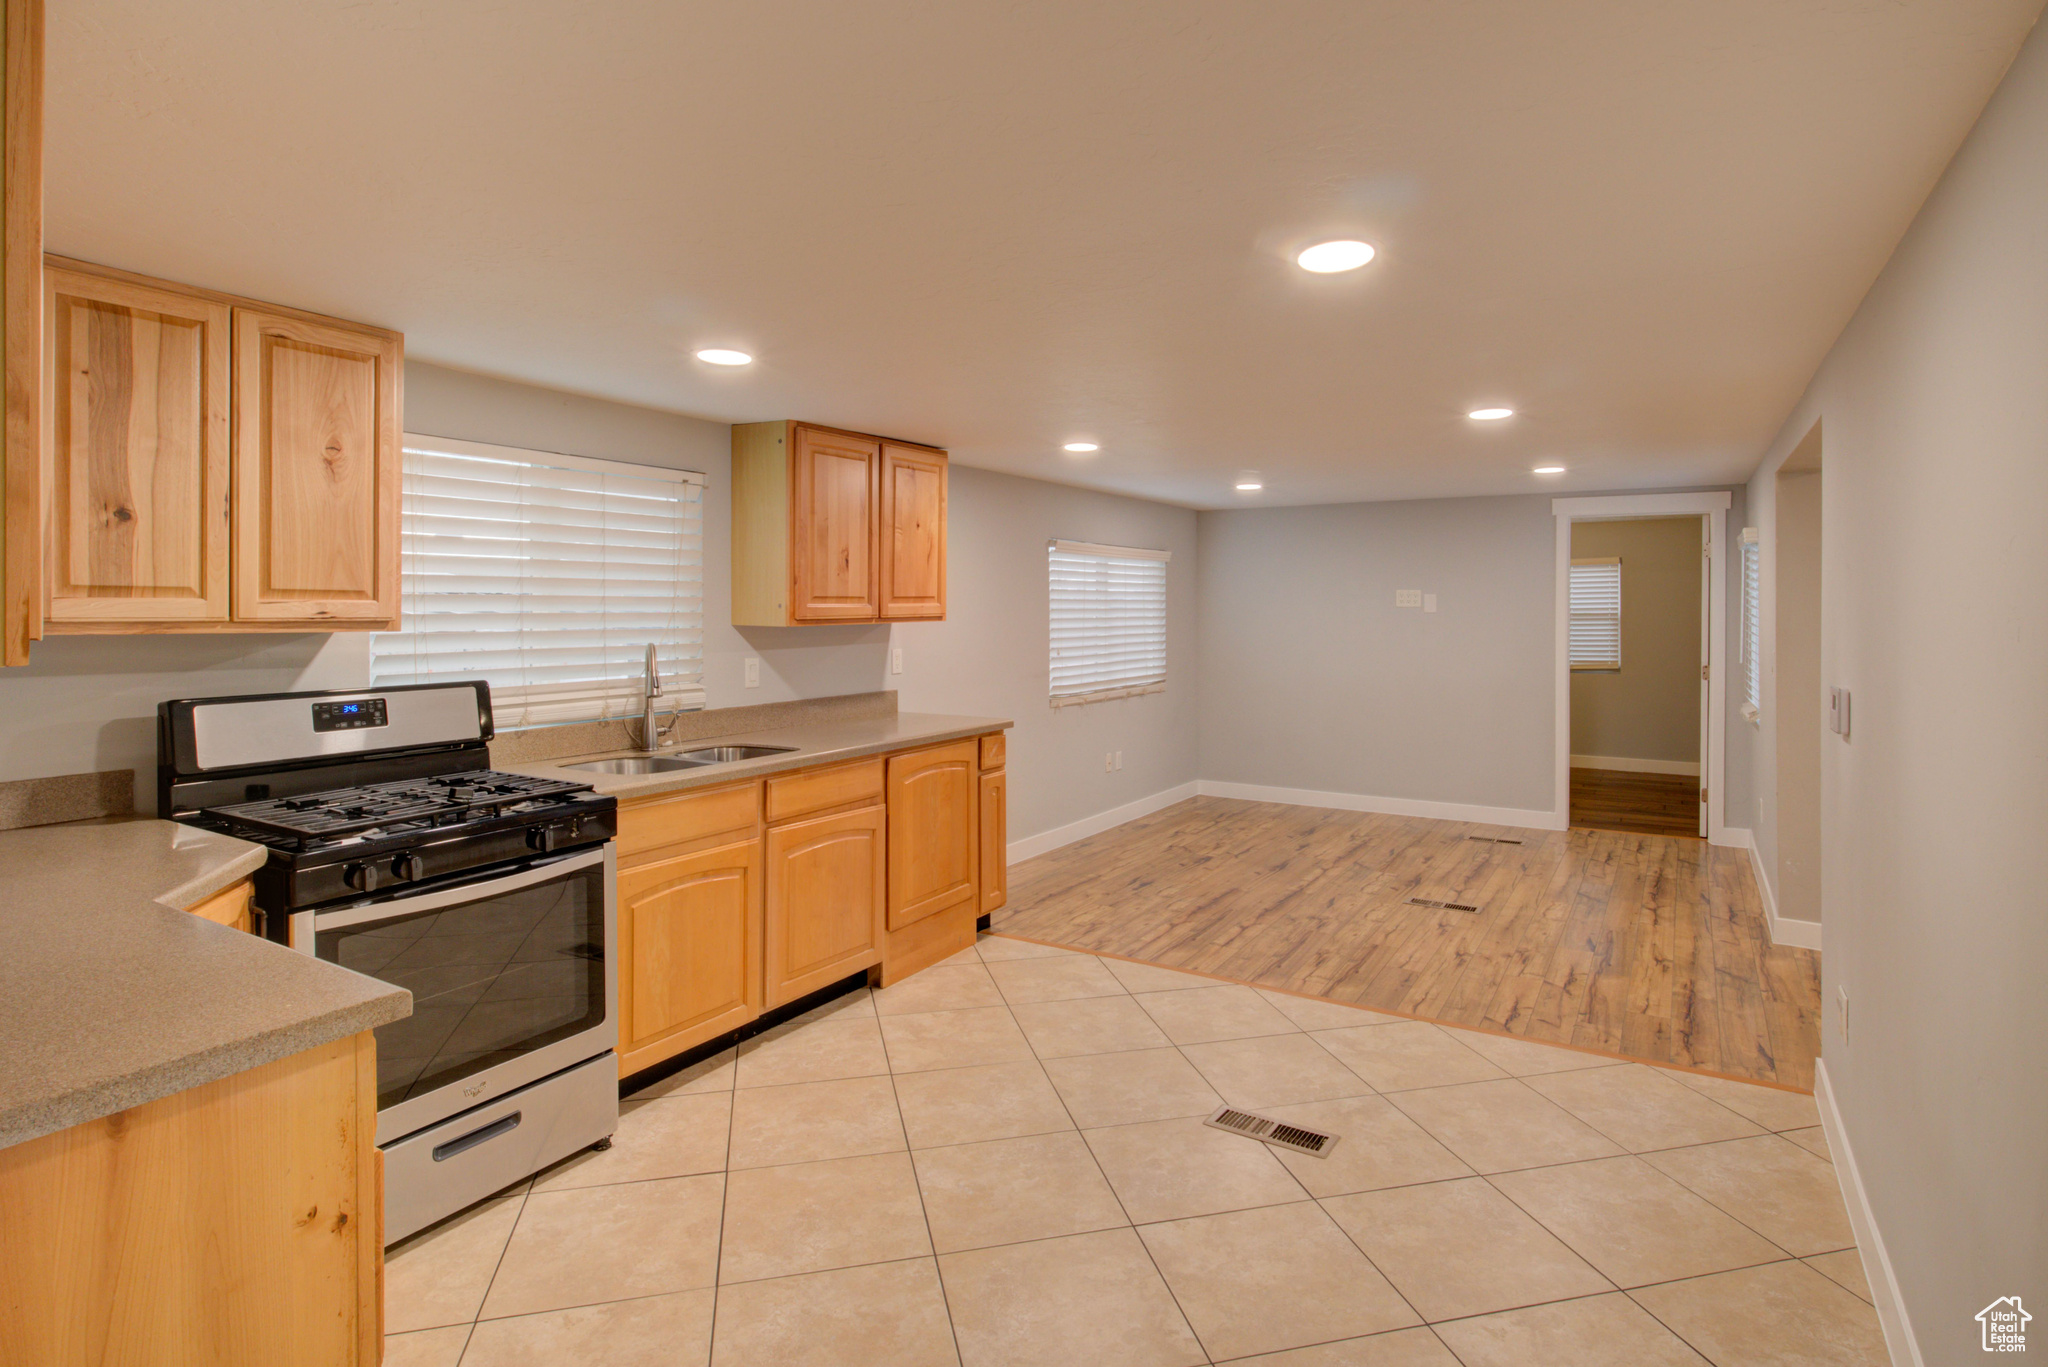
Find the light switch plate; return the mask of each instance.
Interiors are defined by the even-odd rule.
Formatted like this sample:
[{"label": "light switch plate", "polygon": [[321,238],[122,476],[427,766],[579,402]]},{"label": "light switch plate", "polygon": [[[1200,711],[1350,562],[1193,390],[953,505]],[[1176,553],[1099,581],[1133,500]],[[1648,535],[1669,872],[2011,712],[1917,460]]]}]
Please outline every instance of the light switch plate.
[{"label": "light switch plate", "polygon": [[1425,613],[1434,613],[1438,611],[1437,595],[1433,593],[1424,593],[1422,606]]},{"label": "light switch plate", "polygon": [[760,662],[758,658],[747,658],[744,662],[744,687],[749,688],[758,688],[760,683]]},{"label": "light switch plate", "polygon": [[1832,686],[1829,690],[1829,729],[1845,739],[1849,738],[1851,725],[1851,700],[1849,690]]},{"label": "light switch plate", "polygon": [[1423,599],[1422,592],[1417,589],[1397,589],[1395,593],[1395,607],[1400,608],[1419,608],[1423,606]]}]

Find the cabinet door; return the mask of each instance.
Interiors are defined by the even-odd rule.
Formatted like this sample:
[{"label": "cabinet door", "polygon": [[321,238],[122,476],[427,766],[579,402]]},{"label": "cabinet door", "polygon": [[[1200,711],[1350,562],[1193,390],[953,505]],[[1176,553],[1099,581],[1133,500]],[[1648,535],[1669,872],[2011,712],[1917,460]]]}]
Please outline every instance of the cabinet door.
[{"label": "cabinet door", "polygon": [[45,272],[44,462],[49,504],[46,526],[45,611],[50,623],[227,622],[229,615],[229,310],[226,304],[53,267]]},{"label": "cabinet door", "polygon": [[399,614],[400,408],[401,340],[393,333],[239,308],[234,311],[234,617],[238,620],[372,625],[396,621]]},{"label": "cabinet door", "polygon": [[979,808],[980,843],[980,893],[978,912],[984,916],[1006,904],[1007,841],[1006,836],[1006,771],[998,770],[982,774],[980,781]]},{"label": "cabinet door", "polygon": [[749,1022],[762,1010],[761,842],[750,841],[622,871],[618,876],[620,943],[620,1063],[622,1076]]},{"label": "cabinet door", "polygon": [[879,804],[850,812],[795,822],[768,830],[766,852],[766,1007],[775,1007],[880,962],[886,880],[886,809]]},{"label": "cabinet door", "polygon": [[947,458],[943,452],[885,443],[882,456],[881,579],[881,616],[886,619],[942,619],[945,615],[946,587],[946,508]]},{"label": "cabinet door", "polygon": [[890,757],[888,773],[889,863],[888,930],[895,931],[974,899],[979,834],[975,817],[978,781],[975,740],[968,740]]},{"label": "cabinet door", "polygon": [[813,428],[797,427],[791,470],[792,619],[801,622],[873,620],[877,614],[878,584],[875,555],[880,449],[878,441]]}]

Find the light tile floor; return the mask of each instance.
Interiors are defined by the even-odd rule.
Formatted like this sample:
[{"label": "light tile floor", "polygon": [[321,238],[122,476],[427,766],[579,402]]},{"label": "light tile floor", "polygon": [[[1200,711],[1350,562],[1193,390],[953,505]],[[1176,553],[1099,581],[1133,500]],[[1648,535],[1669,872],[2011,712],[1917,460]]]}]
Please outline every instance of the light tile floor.
[{"label": "light tile floor", "polygon": [[[613,1149],[582,1155],[390,1251],[387,1279],[388,1367],[951,1367],[1181,1367],[1228,1362],[1277,1367],[1496,1367],[1886,1363],[1883,1343],[1811,1098],[987,936],[973,949],[892,989],[848,995],[627,1099]],[[1341,1135],[1327,1159],[1281,1152],[1199,1123],[1221,1101]]]}]

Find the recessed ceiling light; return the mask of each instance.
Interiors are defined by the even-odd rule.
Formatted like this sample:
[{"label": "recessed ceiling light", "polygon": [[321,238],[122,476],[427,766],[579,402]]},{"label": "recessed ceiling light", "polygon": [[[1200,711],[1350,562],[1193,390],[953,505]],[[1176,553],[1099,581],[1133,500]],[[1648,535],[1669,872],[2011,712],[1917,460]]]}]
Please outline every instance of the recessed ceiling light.
[{"label": "recessed ceiling light", "polygon": [[724,366],[740,366],[750,364],[754,358],[749,354],[738,350],[712,348],[700,350],[695,353],[696,359],[710,364]]},{"label": "recessed ceiling light", "polygon": [[1305,249],[1296,256],[1297,265],[1313,273],[1338,273],[1357,269],[1369,263],[1376,255],[1376,249],[1368,243],[1354,240],[1337,240],[1316,244]]},{"label": "recessed ceiling light", "polygon": [[1077,441],[1064,444],[1063,450],[1073,453],[1085,453],[1097,451],[1100,447],[1097,443],[1082,441]]},{"label": "recessed ceiling light", "polygon": [[1534,468],[1532,472],[1539,475],[1558,475],[1566,472],[1566,467],[1559,465],[1547,465]]},{"label": "recessed ceiling light", "polygon": [[1505,419],[1513,416],[1515,410],[1507,407],[1485,407],[1472,410],[1467,414],[1470,419],[1478,421],[1496,421]]}]

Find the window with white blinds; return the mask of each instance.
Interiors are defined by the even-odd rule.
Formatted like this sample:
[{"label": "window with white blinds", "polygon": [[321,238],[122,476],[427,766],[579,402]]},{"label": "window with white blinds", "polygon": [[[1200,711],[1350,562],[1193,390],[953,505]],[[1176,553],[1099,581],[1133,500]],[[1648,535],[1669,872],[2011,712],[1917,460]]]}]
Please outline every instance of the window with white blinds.
[{"label": "window with white blinds", "polygon": [[1063,541],[1049,543],[1050,645],[1050,702],[1056,707],[1163,691],[1166,671],[1166,575],[1170,552]]},{"label": "window with white blinds", "polygon": [[702,705],[703,477],[696,473],[407,434],[404,445],[402,533],[402,630],[372,637],[372,682],[376,685],[482,678],[491,684],[496,725],[505,727],[636,714],[643,691],[645,647],[656,645],[667,705]]},{"label": "window with white blinds", "polygon": [[1743,657],[1745,701],[1743,712],[1753,722],[1760,714],[1761,697],[1760,546],[1758,528],[1745,528],[1741,535],[1742,651]]},{"label": "window with white blinds", "polygon": [[1572,559],[1569,569],[1569,659],[1572,670],[1615,670],[1621,666],[1621,560],[1616,557]]}]

